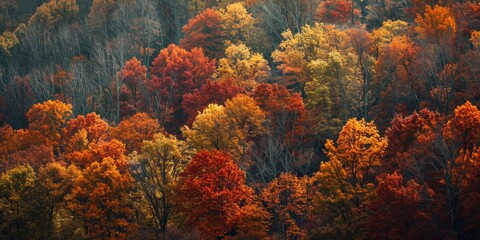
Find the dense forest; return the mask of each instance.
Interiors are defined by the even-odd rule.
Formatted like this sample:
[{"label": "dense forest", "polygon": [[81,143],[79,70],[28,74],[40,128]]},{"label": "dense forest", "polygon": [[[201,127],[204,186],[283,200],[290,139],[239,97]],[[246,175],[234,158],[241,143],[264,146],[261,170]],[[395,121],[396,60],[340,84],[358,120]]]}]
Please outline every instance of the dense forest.
[{"label": "dense forest", "polygon": [[478,1],[449,0],[69,0],[0,0],[0,239],[334,239],[480,239],[480,47],[480,5]]}]

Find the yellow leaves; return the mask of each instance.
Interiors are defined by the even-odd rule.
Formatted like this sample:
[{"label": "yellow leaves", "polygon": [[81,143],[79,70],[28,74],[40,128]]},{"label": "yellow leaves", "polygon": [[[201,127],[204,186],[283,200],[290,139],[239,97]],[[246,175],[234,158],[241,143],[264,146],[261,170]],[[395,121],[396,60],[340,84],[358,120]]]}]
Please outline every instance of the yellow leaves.
[{"label": "yellow leaves", "polygon": [[4,31],[0,37],[0,48],[3,52],[6,55],[10,55],[10,49],[12,48],[19,43],[19,39],[15,33],[7,31]]},{"label": "yellow leaves", "polygon": [[147,165],[147,170],[151,176],[155,176],[157,174],[162,174],[156,178],[164,180],[158,184],[172,183],[171,182],[176,180],[178,175],[189,161],[191,156],[193,153],[188,147],[184,141],[179,140],[174,136],[171,135],[167,137],[161,133],[154,134],[153,140],[149,141],[144,141],[141,150],[141,154],[133,158],[134,161]]},{"label": "yellow leaves", "polygon": [[408,23],[400,20],[393,21],[391,20],[387,20],[382,23],[382,27],[376,29],[372,32],[372,36],[375,40],[379,47],[380,48],[385,45],[390,43],[393,39],[394,37],[399,36],[405,36],[407,35],[408,27]]},{"label": "yellow leaves", "polygon": [[28,23],[29,26],[34,25],[40,25],[47,28],[52,28],[64,22],[73,20],[77,16],[80,7],[76,4],[76,0],[51,0],[50,2],[42,4],[40,7],[38,7],[34,15],[30,19]]},{"label": "yellow leaves", "polygon": [[197,149],[218,150],[225,150],[233,154],[242,167],[248,163],[245,155],[250,147],[250,143],[251,139],[262,134],[266,131],[262,124],[265,122],[265,116],[263,112],[252,98],[245,95],[238,95],[231,100],[227,100],[224,106],[213,104],[208,105],[204,111],[197,116],[191,128],[187,126],[182,127],[182,132],[189,145]]},{"label": "yellow leaves", "polygon": [[415,27],[415,31],[420,35],[420,37],[433,42],[440,41],[440,43],[447,43],[454,38],[457,29],[454,15],[448,7],[444,7],[437,5],[433,8],[427,5],[424,15],[417,14],[415,21],[418,27]]},{"label": "yellow leaves", "polygon": [[250,89],[254,87],[258,83],[265,81],[270,76],[268,63],[261,54],[255,53],[251,53],[249,48],[243,44],[237,44],[239,45],[231,44],[225,51],[225,55],[226,57],[219,60],[219,65],[217,69],[218,77],[219,81],[226,81],[232,79],[234,83],[240,86],[244,86]]},{"label": "yellow leaves", "polygon": [[304,83],[309,79],[307,73],[309,72],[306,67],[310,61],[314,61],[321,58],[328,52],[328,42],[324,30],[324,25],[316,23],[313,27],[309,25],[304,26],[301,32],[293,36],[289,30],[283,34],[284,40],[279,44],[279,49],[273,52],[272,55],[274,62],[279,63],[278,69],[282,71],[285,74],[294,74],[299,78],[299,82]]},{"label": "yellow leaves", "polygon": [[253,25],[255,20],[251,14],[247,12],[247,10],[242,3],[234,3],[229,5],[224,9],[220,9],[219,13],[222,20],[222,27],[229,39],[233,41],[237,41],[244,42],[250,40],[254,38],[253,34],[255,29]]},{"label": "yellow leaves", "polygon": [[363,120],[350,119],[343,128],[335,144],[329,139],[325,145],[326,151],[330,159],[338,159],[344,166],[349,178],[351,179],[354,187],[359,183],[362,188],[367,185],[366,178],[376,167],[380,166],[380,160],[387,146],[387,142],[386,138],[380,136],[374,123]]},{"label": "yellow leaves", "polygon": [[230,143],[229,139],[226,133],[228,133],[228,129],[224,120],[226,117],[223,106],[215,104],[209,104],[202,112],[198,114],[191,128],[185,125],[182,129],[183,136],[187,138],[187,143],[194,146],[198,149],[214,149],[221,150],[229,148]]},{"label": "yellow leaves", "polygon": [[31,167],[27,165],[28,166],[18,166],[6,172],[2,173],[0,180],[0,210],[6,214],[18,214],[19,208],[20,206],[23,207],[27,206],[27,196],[34,186],[35,179],[35,175],[34,171]]},{"label": "yellow leaves", "polygon": [[363,120],[350,119],[346,124],[340,134],[337,141],[327,140],[325,146],[326,152],[330,160],[321,164],[320,169],[312,178],[312,184],[316,191],[314,206],[314,213],[318,218],[319,229],[317,229],[318,238],[357,238],[363,233],[353,226],[362,226],[366,216],[365,205],[370,193],[374,191],[372,182],[374,181],[377,173],[375,170],[380,165],[379,161],[387,145],[387,140],[379,135],[374,123]]}]

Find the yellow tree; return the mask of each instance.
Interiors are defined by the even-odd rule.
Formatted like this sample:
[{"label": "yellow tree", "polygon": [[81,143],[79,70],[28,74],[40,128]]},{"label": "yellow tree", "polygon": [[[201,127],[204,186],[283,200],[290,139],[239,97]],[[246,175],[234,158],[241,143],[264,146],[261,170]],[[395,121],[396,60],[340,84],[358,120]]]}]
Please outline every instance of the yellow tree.
[{"label": "yellow tree", "polygon": [[145,200],[148,202],[150,213],[154,223],[157,233],[166,234],[169,221],[174,213],[173,209],[174,201],[174,196],[173,189],[177,182],[179,174],[190,160],[192,152],[188,149],[187,144],[173,136],[166,136],[160,133],[154,135],[153,140],[149,141],[144,141],[141,148],[141,154],[132,156],[132,173],[136,180],[137,185],[144,195]]},{"label": "yellow tree", "polygon": [[18,37],[15,33],[8,31],[4,31],[0,36],[0,50],[2,50],[3,54],[6,55],[10,55],[10,49],[12,48],[20,42]]},{"label": "yellow tree", "polygon": [[383,22],[381,27],[372,31],[371,37],[373,38],[373,51],[377,54],[377,59],[381,52],[383,47],[391,43],[394,37],[407,36],[408,28],[408,23],[404,21],[398,20],[395,21],[389,20]]},{"label": "yellow tree", "polygon": [[56,235],[55,229],[64,228],[68,228],[67,224],[57,224],[56,228],[55,223],[63,223],[64,216],[68,201],[67,200],[76,179],[82,173],[73,165],[66,167],[56,161],[55,163],[51,163],[39,169],[35,183],[33,201],[29,202],[32,209],[30,214],[33,222],[38,228],[38,233],[39,238],[48,238]]},{"label": "yellow tree", "polygon": [[29,165],[25,166],[18,166],[1,174],[0,179],[0,219],[2,219],[0,226],[2,230],[0,233],[0,238],[9,237],[13,239],[26,239],[33,238],[32,234],[27,227],[29,216],[29,212],[28,212],[30,197],[34,188],[35,180],[36,177],[33,169]]},{"label": "yellow tree", "polygon": [[362,83],[363,76],[358,57],[352,46],[352,42],[346,32],[338,29],[331,25],[316,24],[312,26],[307,25],[303,27],[301,32],[294,35],[289,31],[283,33],[284,40],[280,45],[279,49],[273,52],[272,56],[275,62],[279,63],[278,69],[282,71],[285,84],[294,86],[300,90],[305,92],[308,97],[307,102],[307,108],[312,112],[312,116],[317,116],[315,130],[322,133],[322,135],[333,136],[337,134],[345,122],[351,117],[359,115],[364,101]]},{"label": "yellow tree", "polygon": [[29,27],[34,26],[41,26],[45,28],[49,29],[57,27],[61,24],[70,23],[75,19],[77,15],[79,10],[79,6],[77,5],[76,0],[52,0],[48,2],[41,5],[31,17],[28,23]]},{"label": "yellow tree", "polygon": [[325,145],[326,152],[330,160],[322,164],[319,171],[313,178],[314,184],[317,190],[315,212],[319,215],[318,224],[323,227],[319,227],[318,234],[323,238],[356,238],[362,235],[364,232],[362,225],[366,218],[366,200],[373,191],[373,184],[378,173],[378,168],[380,165],[380,160],[387,146],[387,142],[386,138],[380,136],[374,123],[363,120],[350,119],[341,131],[336,143],[329,139]]},{"label": "yellow tree", "polygon": [[251,43],[260,37],[256,34],[260,32],[254,25],[255,21],[254,17],[248,12],[243,3],[234,3],[229,5],[224,9],[220,9],[219,13],[222,20],[222,28],[228,41],[235,43]]},{"label": "yellow tree", "polygon": [[219,81],[227,81],[232,79],[235,84],[242,87],[246,87],[247,89],[251,89],[259,83],[263,82],[270,76],[268,63],[260,53],[251,53],[250,49],[243,44],[237,44],[239,45],[231,44],[225,51],[225,57],[219,60],[217,71]]},{"label": "yellow tree", "polygon": [[242,94],[226,101],[224,106],[220,106],[216,104],[211,104],[201,113],[196,118],[191,128],[187,126],[183,127],[182,131],[187,140],[187,143],[197,149],[216,150],[224,150],[230,152],[242,169],[248,168],[251,164],[249,159],[247,159],[247,154],[250,149],[252,143],[252,139],[266,132],[266,130],[263,125],[265,121],[265,116],[263,112],[252,98]]},{"label": "yellow tree", "polygon": [[325,146],[327,155],[331,159],[336,159],[341,162],[345,169],[348,177],[351,183],[354,188],[360,187],[362,188],[366,187],[368,183],[374,181],[375,174],[378,174],[378,168],[380,165],[380,160],[387,146],[387,142],[386,138],[380,136],[374,122],[367,122],[363,119],[361,120],[351,119],[345,124],[335,144],[332,140],[327,140]]},{"label": "yellow tree", "polygon": [[312,176],[312,183],[315,194],[312,209],[313,224],[317,227],[312,231],[313,237],[322,238],[339,238],[346,239],[347,235],[351,235],[351,230],[353,225],[358,225],[357,212],[353,212],[352,204],[352,200],[354,196],[354,191],[352,186],[347,179],[347,174],[340,161],[335,158],[321,164],[319,171]]}]

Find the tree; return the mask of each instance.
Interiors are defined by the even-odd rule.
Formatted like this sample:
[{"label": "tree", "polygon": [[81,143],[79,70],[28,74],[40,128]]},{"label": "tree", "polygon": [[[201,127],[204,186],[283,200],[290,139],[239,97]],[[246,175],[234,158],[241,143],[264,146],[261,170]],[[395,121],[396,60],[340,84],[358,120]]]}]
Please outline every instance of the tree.
[{"label": "tree", "polygon": [[255,39],[259,39],[259,35],[255,36],[254,34],[259,33],[258,29],[254,26],[255,18],[248,12],[243,3],[233,3],[228,5],[225,9],[219,9],[220,16],[222,20],[222,29],[227,40],[235,44],[242,43],[246,44],[253,43]]},{"label": "tree", "polygon": [[[66,209],[68,201],[68,196],[71,192],[72,188],[77,177],[82,173],[73,165],[66,167],[57,162],[50,163],[39,169],[35,183],[33,201],[30,202],[32,222],[34,223],[38,230],[38,234],[40,238],[46,238],[54,236],[58,236],[58,231],[55,231],[55,224],[62,218],[62,214]],[[60,224],[60,229],[68,228],[67,224]]]},{"label": "tree", "polygon": [[190,50],[196,47],[201,47],[204,51],[206,56],[213,59],[219,59],[223,54],[224,36],[224,32],[222,29],[222,19],[219,12],[211,9],[205,9],[205,10],[193,18],[189,20],[187,25],[183,26],[182,31],[184,34],[184,36],[180,42],[180,47]]},{"label": "tree", "polygon": [[312,210],[312,222],[318,227],[312,230],[312,236],[319,238],[342,238],[344,239],[353,238],[363,233],[361,227],[363,217],[362,211],[353,204],[353,200],[355,195],[354,190],[351,184],[348,180],[347,173],[339,160],[334,157],[328,161],[321,163],[319,171],[312,176],[312,184],[314,191]]},{"label": "tree", "polygon": [[43,103],[39,103],[32,106],[26,115],[29,121],[29,132],[38,136],[45,139],[45,143],[53,147],[57,155],[59,150],[58,148],[61,138],[63,129],[66,125],[72,113],[72,106],[59,101],[52,101],[50,100]]},{"label": "tree", "polygon": [[415,110],[420,110],[420,99],[425,99],[425,94],[427,91],[423,72],[425,67],[423,62],[418,61],[421,48],[405,35],[398,37],[394,37],[390,43],[382,49],[381,54],[378,59],[376,67],[377,76],[375,83],[378,87],[376,92],[380,92],[378,99],[379,103],[371,109],[370,113],[381,129],[386,129],[390,120],[397,114],[409,114]]},{"label": "tree", "polygon": [[10,49],[11,49],[16,45],[18,44],[20,40],[19,40],[18,36],[14,33],[13,32],[5,31],[0,36],[0,49],[1,49],[3,54],[7,56],[10,55]]},{"label": "tree", "polygon": [[382,22],[382,26],[372,31],[372,37],[374,42],[374,46],[377,58],[381,53],[384,47],[390,43],[391,43],[395,36],[396,37],[407,36],[408,27],[408,23],[404,21],[398,20],[395,21],[389,20]]},{"label": "tree", "polygon": [[368,231],[371,237],[375,239],[401,239],[405,237],[418,239],[421,238],[433,238],[430,222],[431,214],[427,207],[426,198],[422,196],[427,193],[431,199],[435,197],[432,190],[427,188],[426,193],[424,187],[413,180],[408,181],[405,185],[403,182],[403,177],[397,173],[393,173],[379,179],[378,186],[376,190],[376,198],[370,203],[368,208],[371,212],[366,225]]},{"label": "tree", "polygon": [[196,89],[191,93],[185,94],[183,97],[182,106],[185,113],[188,117],[186,123],[190,125],[193,123],[197,115],[201,112],[210,104],[223,104],[226,100],[234,97],[239,93],[243,92],[243,88],[240,87],[233,84],[231,80],[222,81],[222,82],[208,80],[205,84],[202,85],[200,89]]},{"label": "tree", "polygon": [[468,100],[466,103],[458,107],[454,110],[454,114],[452,119],[448,121],[446,128],[446,133],[449,140],[451,140],[450,144],[458,149],[470,150],[480,145],[480,112],[476,105],[472,105]]},{"label": "tree", "polygon": [[232,80],[237,86],[244,87],[248,89],[251,89],[259,83],[264,82],[270,75],[268,63],[261,54],[255,53],[251,53],[249,48],[242,44],[236,45],[232,44],[225,49],[225,57],[219,60],[217,71],[219,81]]},{"label": "tree", "polygon": [[101,119],[100,116],[95,113],[90,113],[84,116],[79,114],[76,118],[71,118],[67,125],[63,130],[63,143],[65,152],[79,151],[89,147],[86,145],[95,144],[107,138],[107,131],[109,127],[108,123]]},{"label": "tree", "polygon": [[287,239],[307,239],[308,212],[310,212],[311,194],[309,191],[309,181],[308,177],[301,178],[289,173],[282,173],[278,178],[269,183],[267,187],[262,192],[262,197],[267,205],[267,209],[271,212],[274,217],[273,227],[275,233],[281,235],[282,238]]},{"label": "tree", "polygon": [[66,162],[71,164],[73,163],[81,169],[85,169],[90,165],[95,162],[102,162],[103,159],[108,157],[113,159],[114,163],[116,167],[122,174],[128,171],[129,167],[127,159],[125,155],[125,145],[121,142],[115,139],[108,141],[103,141],[96,143],[90,145],[86,144],[85,147],[66,154],[65,157]]},{"label": "tree", "polygon": [[98,162],[94,162],[85,168],[82,175],[76,180],[72,192],[72,200],[68,206],[74,213],[78,217],[83,221],[83,230],[86,237],[97,239],[110,239],[129,238],[135,233],[137,226],[133,221],[133,206],[130,197],[134,184],[133,179],[130,174],[117,168],[114,159],[107,157]]},{"label": "tree", "polygon": [[7,171],[1,174],[0,181],[0,219],[2,219],[0,227],[0,236],[5,237],[10,237],[13,239],[25,239],[31,237],[35,233],[29,233],[28,213],[28,209],[30,198],[34,185],[36,176],[33,170],[29,165],[18,166]]},{"label": "tree", "polygon": [[372,183],[375,179],[372,177],[379,173],[380,162],[387,146],[387,139],[380,136],[374,122],[366,122],[363,118],[362,120],[350,119],[343,128],[335,144],[334,144],[332,140],[327,140],[325,146],[326,152],[330,159],[338,159],[343,165],[351,184],[355,188],[366,188],[368,183]]},{"label": "tree", "polygon": [[443,120],[438,113],[424,109],[418,112],[415,112],[409,116],[405,117],[398,115],[391,121],[391,126],[386,130],[385,135],[388,140],[388,146],[385,151],[385,155],[381,160],[381,166],[385,172],[393,173],[397,168],[400,172],[405,171],[419,175],[427,163],[424,162],[424,159],[432,158],[433,151],[427,150],[432,148],[435,133],[441,125]]},{"label": "tree", "polygon": [[52,0],[48,2],[41,5],[32,16],[28,22],[28,27],[41,27],[45,29],[54,29],[58,27],[63,24],[67,24],[73,22],[76,18],[79,10],[79,6],[77,5],[76,0]]},{"label": "tree", "polygon": [[155,134],[161,131],[160,125],[157,120],[152,118],[146,113],[136,113],[135,115],[120,122],[118,126],[114,127],[110,132],[109,136],[119,140],[126,145],[127,152],[137,151],[141,150],[142,142],[146,140],[151,140]]},{"label": "tree", "polygon": [[168,225],[172,217],[179,213],[174,211],[175,200],[175,195],[173,191],[177,183],[180,174],[184,169],[191,157],[191,153],[184,142],[170,135],[168,137],[160,133],[154,135],[153,139],[144,141],[141,147],[141,154],[133,156],[132,173],[138,187],[143,194],[149,206],[157,234],[166,234]]},{"label": "tree", "polygon": [[387,146],[387,140],[379,135],[374,123],[363,120],[350,119],[345,125],[336,142],[336,147],[330,139],[325,145],[325,150],[330,160],[321,164],[320,169],[313,178],[314,185],[317,189],[315,211],[319,218],[317,223],[320,226],[316,234],[324,238],[359,238],[365,234],[363,226],[366,220],[366,208],[367,200],[374,190],[373,185],[375,181],[375,177],[379,174],[380,161]]},{"label": "tree", "polygon": [[[121,93],[118,97],[118,102],[120,109],[120,117],[128,116],[143,109],[144,102],[142,92],[142,88],[143,84],[147,81],[146,72],[147,70],[138,59],[134,57],[125,63],[124,67],[118,74],[122,86],[117,86],[121,89]],[[111,83],[115,85],[115,81]]]},{"label": "tree", "polygon": [[183,95],[190,93],[195,89],[197,89],[209,79],[215,70],[215,60],[211,60],[207,57],[205,57],[201,49],[195,48],[190,51],[185,50],[173,44],[162,50],[152,63],[150,74],[151,78],[147,85],[152,96],[151,102],[156,116],[160,117],[160,123],[163,127],[167,117],[171,112],[176,121],[170,120],[171,127],[167,125],[167,130],[173,130],[185,122],[181,108],[181,104],[183,99]]},{"label": "tree", "polygon": [[185,169],[180,175],[181,179],[177,190],[178,194],[177,200],[182,204],[182,209],[186,216],[186,226],[199,230],[205,238],[223,237],[228,234],[230,230],[233,226],[230,220],[236,213],[240,206],[241,202],[248,198],[254,191],[245,185],[245,173],[235,163],[230,157],[229,154],[222,151],[199,151],[192,159]]},{"label": "tree", "polygon": [[247,169],[251,164],[250,160],[246,157],[251,145],[251,140],[265,132],[263,125],[265,118],[264,114],[252,98],[241,94],[225,102],[225,106],[220,106],[215,104],[211,104],[200,114],[196,118],[191,127],[186,126],[181,129],[189,144],[197,149],[216,150],[224,150],[230,152],[242,169]]},{"label": "tree", "polygon": [[290,139],[298,137],[299,139],[304,133],[304,129],[303,129],[306,118],[306,112],[302,96],[298,93],[290,93],[284,86],[276,84],[267,84],[263,83],[258,85],[253,91],[253,97],[259,106],[265,113],[270,122],[271,126],[280,137],[285,137]]},{"label": "tree", "polygon": [[331,23],[336,23],[341,24],[349,22],[347,21],[352,21],[352,25],[354,23],[353,20],[359,17],[360,13],[358,9],[353,9],[352,10],[353,6],[352,2],[347,1],[343,0],[330,0],[321,2],[315,14],[315,17],[322,22]]},{"label": "tree", "polygon": [[361,79],[362,73],[359,62],[359,57],[354,53],[346,32],[337,29],[331,25],[316,24],[312,26],[307,25],[303,27],[301,32],[294,35],[289,30],[283,34],[284,39],[277,50],[272,53],[273,61],[280,64],[277,68],[282,71],[284,83],[287,87],[297,89],[307,95],[307,108],[312,112],[312,116],[317,116],[315,120],[317,123],[314,127],[317,132],[321,132],[322,136],[335,136],[346,121],[351,117],[360,115],[363,105],[364,97]]},{"label": "tree", "polygon": [[415,19],[417,26],[415,30],[419,35],[422,38],[428,41],[441,44],[452,44],[456,33],[456,24],[455,19],[449,8],[436,5],[434,7],[428,6],[426,7],[424,15],[417,14],[417,16]]}]

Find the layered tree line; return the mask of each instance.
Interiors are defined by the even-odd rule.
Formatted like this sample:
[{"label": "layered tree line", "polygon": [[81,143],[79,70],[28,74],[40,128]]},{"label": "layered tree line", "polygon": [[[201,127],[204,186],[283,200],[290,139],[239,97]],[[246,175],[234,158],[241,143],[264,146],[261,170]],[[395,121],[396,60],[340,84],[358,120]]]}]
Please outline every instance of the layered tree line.
[{"label": "layered tree line", "polygon": [[480,239],[480,4],[476,1],[370,0],[205,0],[0,0],[0,239]]}]

